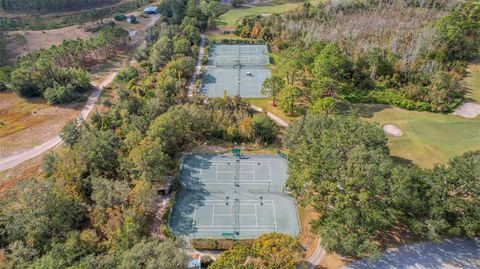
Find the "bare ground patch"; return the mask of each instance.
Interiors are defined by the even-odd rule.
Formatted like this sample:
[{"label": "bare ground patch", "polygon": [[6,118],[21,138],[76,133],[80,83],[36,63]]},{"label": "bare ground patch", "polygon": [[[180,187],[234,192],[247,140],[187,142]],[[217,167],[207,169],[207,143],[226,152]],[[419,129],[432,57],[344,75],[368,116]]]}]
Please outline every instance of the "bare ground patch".
[{"label": "bare ground patch", "polygon": [[[53,45],[57,45],[61,44],[63,40],[86,39],[94,35],[90,32],[86,32],[81,26],[76,25],[68,27],[50,30],[40,30],[36,31],[32,30],[20,31],[12,31],[8,32],[9,42],[7,45],[7,49],[13,58],[21,56],[29,52],[36,51],[43,48],[48,48]],[[15,37],[17,35],[21,35],[26,39],[24,44],[18,42]]]},{"label": "bare ground patch", "polygon": [[29,149],[42,143],[53,137],[59,133],[66,121],[75,118],[83,105],[83,103],[77,103],[59,106],[50,106],[44,100],[38,99],[22,99],[12,92],[5,92],[0,94],[0,158],[9,156],[16,153]]}]

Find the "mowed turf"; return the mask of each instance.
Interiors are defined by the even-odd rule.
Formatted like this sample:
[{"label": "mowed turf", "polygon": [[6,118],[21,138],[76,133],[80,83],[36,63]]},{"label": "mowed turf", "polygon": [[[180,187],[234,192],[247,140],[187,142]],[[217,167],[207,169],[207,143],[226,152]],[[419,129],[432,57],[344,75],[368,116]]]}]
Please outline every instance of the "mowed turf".
[{"label": "mowed turf", "polygon": [[449,114],[441,114],[425,112],[408,111],[403,109],[380,105],[374,105],[358,104],[354,106],[359,112],[363,119],[377,123],[381,127],[386,124],[393,124],[399,127],[403,131],[403,135],[399,137],[388,136],[388,145],[392,156],[399,157],[399,159],[408,162],[412,162],[426,168],[431,168],[437,163],[445,164],[451,158],[472,150],[480,150],[480,118],[470,119],[463,118]]},{"label": "mowed turf", "polygon": [[219,25],[224,26],[235,26],[236,21],[244,17],[249,16],[263,14],[267,14],[282,13],[287,11],[292,10],[298,7],[303,3],[299,2],[295,3],[276,4],[274,3],[249,7],[245,7],[235,8],[230,10],[221,16],[219,18]]},{"label": "mowed turf", "polygon": [[[435,163],[445,164],[450,158],[461,155],[467,151],[480,150],[480,116],[473,119],[467,119],[450,114],[408,111],[383,105],[353,105],[364,119],[370,121],[377,122],[380,127],[386,124],[393,124],[402,129],[403,133],[402,137],[397,137],[389,136],[388,145],[392,156],[398,157],[408,162],[410,161],[423,167],[428,168],[433,167]],[[480,62],[478,60],[469,65],[468,74],[462,83],[466,90],[466,102],[475,102],[480,103]]]},{"label": "mowed turf", "polygon": [[476,102],[476,103],[480,103],[480,59],[477,59],[474,63],[470,64],[467,70],[468,75],[467,76],[464,80],[463,82],[463,86],[466,87],[466,92],[467,90],[466,97],[467,101]]}]

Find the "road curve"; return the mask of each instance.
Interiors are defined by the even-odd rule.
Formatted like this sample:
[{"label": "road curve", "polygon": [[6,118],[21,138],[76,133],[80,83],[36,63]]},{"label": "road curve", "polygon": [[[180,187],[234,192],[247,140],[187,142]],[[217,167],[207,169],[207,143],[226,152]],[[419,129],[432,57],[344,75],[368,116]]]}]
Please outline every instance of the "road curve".
[{"label": "road curve", "polygon": [[[5,158],[0,159],[0,172],[10,169],[23,162],[38,156],[51,149],[61,144],[62,142],[61,138],[57,135],[42,144],[23,152],[16,154],[10,156]],[[99,85],[95,85],[94,84],[95,88],[82,109],[79,114],[78,119],[82,121],[85,120],[95,105],[104,87],[111,83],[119,70],[115,70],[108,75]]]}]

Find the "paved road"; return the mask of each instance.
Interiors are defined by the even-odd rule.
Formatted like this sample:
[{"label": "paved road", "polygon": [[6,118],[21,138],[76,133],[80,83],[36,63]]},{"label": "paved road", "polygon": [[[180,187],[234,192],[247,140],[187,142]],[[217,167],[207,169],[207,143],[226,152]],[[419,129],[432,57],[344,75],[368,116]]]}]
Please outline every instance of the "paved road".
[{"label": "paved road", "polygon": [[[0,159],[0,172],[11,168],[27,160],[34,158],[55,147],[62,143],[61,138],[57,135],[44,143],[29,150]],[[92,110],[102,91],[105,86],[112,82],[117,73],[117,70],[115,70],[107,76],[99,85],[95,85],[94,84],[95,88],[84,106],[80,112],[78,118],[80,120],[85,120],[90,112]]]},{"label": "paved road", "polygon": [[193,97],[193,91],[195,87],[195,83],[197,78],[200,73],[202,66],[202,61],[204,53],[205,37],[202,33],[201,36],[199,47],[199,53],[196,68],[195,72],[193,75],[188,88],[188,96],[189,98]]},{"label": "paved road", "polygon": [[[270,112],[267,112],[267,116],[269,117],[279,125],[283,127],[288,127],[289,123],[285,121],[276,115]],[[254,110],[258,112],[263,112],[263,109],[254,105],[250,105],[250,107]]]},{"label": "paved road", "polygon": [[426,242],[401,246],[401,247],[384,252],[378,260],[370,264],[365,259],[356,261],[341,269],[365,269],[369,268],[374,269],[439,269],[443,268],[448,269],[458,268],[469,269],[476,269],[480,268],[480,238],[473,240],[455,238],[445,240],[439,243],[431,242]]},{"label": "paved road", "polygon": [[308,265],[309,263],[309,268],[315,268],[315,266],[319,264],[323,258],[325,256],[326,252],[322,247],[320,244],[321,241],[319,239],[317,243],[316,249],[312,255],[307,259]]}]

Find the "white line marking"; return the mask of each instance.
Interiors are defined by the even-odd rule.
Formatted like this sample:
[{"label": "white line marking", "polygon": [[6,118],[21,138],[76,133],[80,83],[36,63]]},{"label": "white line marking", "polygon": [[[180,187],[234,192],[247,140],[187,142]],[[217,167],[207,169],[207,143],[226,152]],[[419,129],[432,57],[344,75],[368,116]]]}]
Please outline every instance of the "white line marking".
[{"label": "white line marking", "polygon": [[277,230],[277,226],[276,215],[275,203],[273,200],[273,206],[272,204],[273,208],[274,222],[275,231]]},{"label": "white line marking", "polygon": [[222,214],[216,214],[213,216],[230,216],[234,215],[239,216],[257,216],[254,214],[232,214],[224,213],[226,214],[220,213]]},{"label": "white line marking", "polygon": [[255,203],[255,219],[256,225],[258,228],[258,219],[257,210],[257,206]]},{"label": "white line marking", "polygon": [[194,225],[195,227],[194,223],[196,220],[196,213],[197,203],[195,200],[194,211],[192,225],[192,231],[194,231]]},{"label": "white line marking", "polygon": [[213,227],[214,223],[215,209],[215,205],[216,207],[215,203],[213,206],[212,204],[213,208],[212,215],[211,224]]}]

